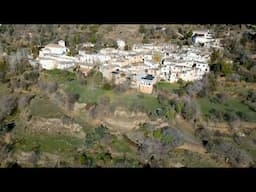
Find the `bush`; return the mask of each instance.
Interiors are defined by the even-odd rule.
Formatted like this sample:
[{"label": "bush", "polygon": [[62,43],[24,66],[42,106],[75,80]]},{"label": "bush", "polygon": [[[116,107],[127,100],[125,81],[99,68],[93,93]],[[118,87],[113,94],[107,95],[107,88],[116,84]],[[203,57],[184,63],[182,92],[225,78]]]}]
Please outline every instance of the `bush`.
[{"label": "bush", "polygon": [[106,127],[102,125],[101,125],[95,129],[95,133],[98,135],[99,135],[100,138],[104,138],[103,137],[108,134],[108,130],[107,127]]},{"label": "bush", "polygon": [[97,42],[97,36],[94,34],[92,34],[89,39],[89,43],[90,42],[94,44]]},{"label": "bush", "polygon": [[85,154],[82,154],[79,159],[81,165],[83,165],[87,167],[93,167],[94,166],[94,162],[93,158]]},{"label": "bush", "polygon": [[5,72],[0,72],[0,82],[3,82],[4,84],[5,80]]},{"label": "bush", "polygon": [[210,59],[210,63],[214,63],[219,61],[222,57],[220,51],[218,50],[214,50],[212,54],[211,55]]},{"label": "bush", "polygon": [[146,44],[149,43],[148,37],[147,39],[144,35],[142,42],[142,44]]},{"label": "bush", "polygon": [[175,104],[175,108],[176,112],[180,114],[183,109],[184,103],[180,101],[176,101]]},{"label": "bush", "polygon": [[144,25],[140,25],[139,30],[140,33],[144,34],[146,31],[145,26]]},{"label": "bush", "polygon": [[153,131],[153,137],[156,139],[161,139],[161,129],[156,129],[158,130]]},{"label": "bush", "polygon": [[87,132],[85,140],[85,144],[89,147],[96,143],[99,143],[101,139],[105,137],[105,136],[109,134],[108,131],[108,130],[105,126],[101,125],[100,126]]},{"label": "bush", "polygon": [[237,113],[236,111],[236,115],[241,119],[246,121],[247,119],[246,113],[245,115],[243,112],[238,111]]},{"label": "bush", "polygon": [[113,89],[110,83],[106,83],[101,87],[105,90],[112,90]]},{"label": "bush", "polygon": [[39,72],[37,71],[32,71],[30,72],[25,72],[23,75],[25,80],[32,81],[33,82],[37,81],[37,80],[39,76]]},{"label": "bush", "polygon": [[223,93],[220,93],[216,94],[217,95],[211,97],[210,100],[210,102],[217,104],[219,104],[224,103],[227,99],[227,95],[226,95]]}]

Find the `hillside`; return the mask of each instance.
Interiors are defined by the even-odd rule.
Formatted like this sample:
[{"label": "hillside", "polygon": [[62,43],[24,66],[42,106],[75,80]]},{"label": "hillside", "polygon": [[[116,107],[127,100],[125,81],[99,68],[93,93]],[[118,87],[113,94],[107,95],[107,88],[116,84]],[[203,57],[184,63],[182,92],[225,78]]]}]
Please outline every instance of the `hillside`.
[{"label": "hillside", "polygon": [[[256,40],[253,26],[244,25],[125,25],[1,25],[0,30],[0,161],[0,167],[76,167],[232,167],[256,167],[256,64],[252,56],[256,50]],[[126,41],[129,48],[133,43],[150,42],[170,42],[184,45],[192,43],[188,35],[192,29],[211,29],[218,38],[223,38],[224,52],[213,51],[210,62],[211,72],[201,80],[190,82],[179,81],[175,83],[160,81],[154,85],[154,90],[152,94],[145,94],[122,85],[118,86],[103,77],[102,73],[94,69],[86,77],[76,70],[47,70],[31,67],[26,59],[29,54],[38,55],[38,47],[63,38],[74,54],[88,41],[95,43],[95,52],[104,47],[115,47],[115,40],[120,39]],[[227,60],[233,60],[231,65]]]}]

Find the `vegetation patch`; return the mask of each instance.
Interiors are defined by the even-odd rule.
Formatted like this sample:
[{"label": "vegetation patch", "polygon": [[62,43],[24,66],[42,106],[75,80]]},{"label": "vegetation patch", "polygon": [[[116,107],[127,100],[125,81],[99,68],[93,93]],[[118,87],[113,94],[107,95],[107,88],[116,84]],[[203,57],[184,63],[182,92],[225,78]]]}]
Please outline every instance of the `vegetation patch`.
[{"label": "vegetation patch", "polygon": [[51,102],[49,99],[45,98],[39,98],[37,97],[31,101],[30,109],[32,116],[37,116],[47,118],[60,118],[63,114],[63,112],[61,108],[57,105]]},{"label": "vegetation patch", "polygon": [[252,111],[249,107],[236,99],[232,98],[229,99],[223,102],[224,103],[211,102],[209,98],[198,98],[197,101],[205,118],[208,118],[212,116],[216,116],[217,113],[220,113],[219,117],[221,118],[225,113],[227,114],[234,113],[238,116],[243,120],[252,122],[256,122],[256,112]]},{"label": "vegetation patch", "polygon": [[20,135],[16,136],[17,143],[15,145],[15,149],[18,150],[27,151],[38,150],[41,152],[49,152],[54,153],[63,152],[67,152],[71,150],[74,150],[74,147],[77,147],[82,144],[82,140],[74,137],[64,136],[56,136],[45,134],[22,134],[24,135]]}]

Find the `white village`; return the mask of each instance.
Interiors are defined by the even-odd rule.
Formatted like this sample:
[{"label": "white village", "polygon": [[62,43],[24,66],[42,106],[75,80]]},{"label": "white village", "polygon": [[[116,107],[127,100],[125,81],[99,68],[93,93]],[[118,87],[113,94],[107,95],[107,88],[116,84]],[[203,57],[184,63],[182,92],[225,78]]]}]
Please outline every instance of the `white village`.
[{"label": "white village", "polygon": [[[192,81],[201,79],[210,70],[208,63],[213,49],[221,49],[222,47],[219,39],[214,39],[209,31],[194,31],[192,37],[193,46],[180,46],[173,44],[134,44],[130,50],[125,50],[126,43],[122,40],[117,40],[118,48],[104,48],[95,53],[90,53],[81,49],[78,54],[74,56],[68,56],[69,49],[66,47],[65,43],[62,39],[56,44],[49,44],[47,45],[39,51],[39,56],[34,60],[30,60],[32,65],[38,64],[40,68],[47,70],[58,69],[65,70],[74,68],[79,69],[86,77],[92,68],[99,70],[105,78],[117,84],[121,84],[129,78],[131,88],[137,89],[141,92],[151,94],[153,90],[153,85],[159,81],[164,81],[172,83],[176,82],[180,79],[184,81]],[[86,47],[92,47],[95,45],[91,43],[86,43]]]}]

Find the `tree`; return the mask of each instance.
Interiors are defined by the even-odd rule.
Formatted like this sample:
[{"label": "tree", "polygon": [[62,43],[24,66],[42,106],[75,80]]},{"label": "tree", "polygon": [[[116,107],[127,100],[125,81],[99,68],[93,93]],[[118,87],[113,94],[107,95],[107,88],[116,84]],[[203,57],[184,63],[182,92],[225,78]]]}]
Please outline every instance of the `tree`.
[{"label": "tree", "polygon": [[130,51],[130,48],[127,43],[124,48],[124,50],[128,51],[129,49]]},{"label": "tree", "polygon": [[90,42],[94,44],[97,42],[97,36],[94,34],[92,34],[89,39],[89,43]]},{"label": "tree", "polygon": [[153,61],[156,63],[159,63],[161,60],[161,55],[158,53],[154,53],[153,57]]},{"label": "tree", "polygon": [[36,59],[39,55],[39,47],[37,46],[32,46],[31,50],[33,58],[34,59]]},{"label": "tree", "polygon": [[185,84],[184,79],[183,81],[180,77],[177,82],[180,86],[183,86]]},{"label": "tree", "polygon": [[28,81],[36,82],[39,76],[39,72],[37,71],[31,71],[23,73],[24,79]]},{"label": "tree", "polygon": [[144,44],[150,43],[149,42],[148,38],[144,36],[142,42]]},{"label": "tree", "polygon": [[0,82],[4,83],[5,81],[5,72],[1,72],[0,70]]},{"label": "tree", "polygon": [[68,56],[72,56],[72,52],[70,50],[65,54]]},{"label": "tree", "polygon": [[177,113],[181,113],[182,110],[184,105],[181,101],[176,101],[175,104],[175,109]]},{"label": "tree", "polygon": [[104,90],[109,90],[113,89],[110,83],[104,83],[102,87]]},{"label": "tree", "polygon": [[0,72],[6,72],[8,68],[8,66],[7,62],[6,57],[1,57],[0,60]]},{"label": "tree", "polygon": [[144,25],[140,25],[139,30],[140,33],[144,34],[146,31],[145,26]]},{"label": "tree", "polygon": [[73,38],[73,45],[76,45],[80,43],[80,35],[79,34],[75,34]]},{"label": "tree", "polygon": [[192,37],[193,33],[192,29],[191,31],[190,29],[186,34],[186,38],[188,39]]},{"label": "tree", "polygon": [[174,118],[175,120],[175,114],[176,116],[175,110],[172,108],[171,108],[167,110],[166,115],[167,119],[171,120],[171,122]]},{"label": "tree", "polygon": [[221,67],[221,71],[225,76],[232,73],[232,68],[231,64],[228,63],[224,61],[220,63]]},{"label": "tree", "polygon": [[220,50],[214,50],[210,57],[210,63],[213,64],[220,60],[221,58]]}]

